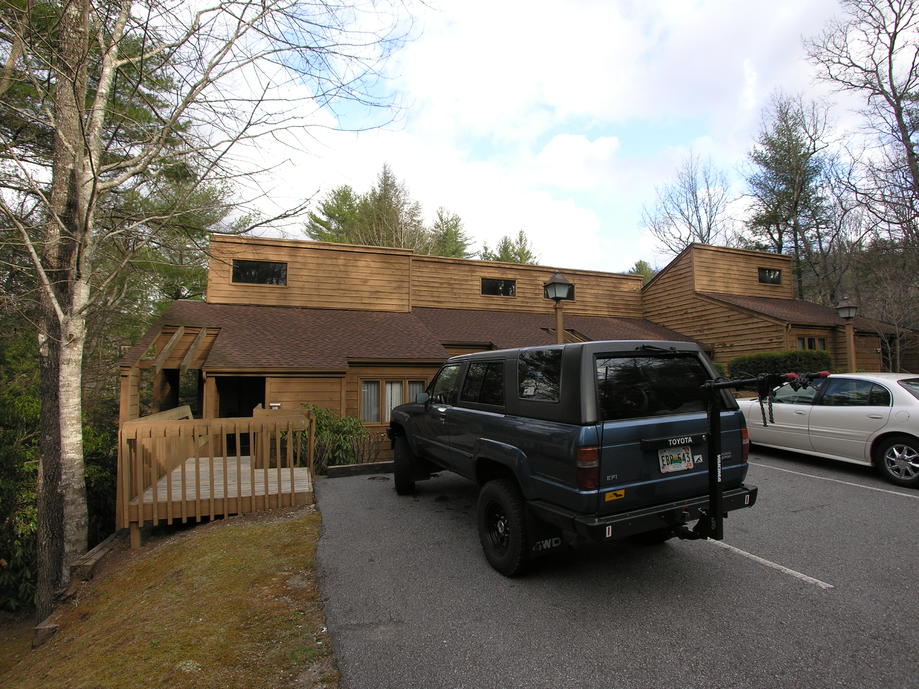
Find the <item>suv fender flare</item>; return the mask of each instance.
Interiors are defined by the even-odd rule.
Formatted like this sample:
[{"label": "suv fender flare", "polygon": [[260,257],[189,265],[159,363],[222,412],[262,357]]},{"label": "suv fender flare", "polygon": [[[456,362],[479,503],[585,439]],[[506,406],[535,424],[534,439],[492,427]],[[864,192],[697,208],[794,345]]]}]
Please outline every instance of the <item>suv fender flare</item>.
[{"label": "suv fender flare", "polygon": [[503,473],[511,475],[516,481],[525,499],[530,497],[527,489],[530,483],[530,469],[528,459],[524,452],[515,446],[486,438],[480,438],[475,444],[473,453],[475,466],[475,478],[480,485],[488,479],[487,465],[499,466],[504,469]]}]

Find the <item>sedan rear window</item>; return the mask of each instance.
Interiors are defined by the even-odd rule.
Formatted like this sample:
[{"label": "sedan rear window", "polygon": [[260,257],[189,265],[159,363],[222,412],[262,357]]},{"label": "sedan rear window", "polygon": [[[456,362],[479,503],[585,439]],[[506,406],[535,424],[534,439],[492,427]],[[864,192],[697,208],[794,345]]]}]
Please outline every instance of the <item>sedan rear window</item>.
[{"label": "sedan rear window", "polygon": [[914,378],[912,379],[906,379],[898,381],[899,385],[905,389],[911,394],[919,400],[919,378]]},{"label": "sedan rear window", "polygon": [[601,416],[605,420],[616,420],[706,411],[706,401],[700,388],[709,377],[702,363],[696,356],[614,356],[598,355],[596,359],[596,373],[598,401]]}]

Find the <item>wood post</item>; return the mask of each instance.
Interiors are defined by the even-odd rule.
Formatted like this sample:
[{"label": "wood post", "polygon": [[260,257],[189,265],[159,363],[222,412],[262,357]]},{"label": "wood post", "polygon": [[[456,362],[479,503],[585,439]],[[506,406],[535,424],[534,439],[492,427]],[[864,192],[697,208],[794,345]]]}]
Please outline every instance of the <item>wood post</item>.
[{"label": "wood post", "polygon": [[129,529],[130,535],[130,545],[131,549],[138,549],[142,546],[140,525],[136,522],[131,522]]}]

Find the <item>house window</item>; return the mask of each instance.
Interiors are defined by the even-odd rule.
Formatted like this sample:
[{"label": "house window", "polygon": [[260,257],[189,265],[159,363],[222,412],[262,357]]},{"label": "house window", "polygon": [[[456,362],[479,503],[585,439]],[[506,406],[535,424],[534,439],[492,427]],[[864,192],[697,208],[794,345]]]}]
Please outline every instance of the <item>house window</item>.
[{"label": "house window", "polygon": [[365,423],[380,423],[380,381],[363,381],[361,391],[361,420]]},{"label": "house window", "polygon": [[776,285],[781,284],[781,269],[773,269],[760,267],[758,270],[758,274],[759,282],[765,284],[771,284]]},{"label": "house window", "polygon": [[481,294],[486,295],[507,296],[511,297],[515,296],[516,290],[516,281],[511,279],[481,278]]},{"label": "house window", "polygon": [[287,264],[282,262],[259,261],[234,259],[232,267],[232,283],[243,283],[269,285],[287,285]]},{"label": "house window", "polygon": [[360,417],[363,423],[373,423],[390,422],[391,410],[407,401],[414,401],[416,395],[425,390],[425,384],[423,380],[393,379],[385,380],[361,380],[361,400]]},{"label": "house window", "polygon": [[797,336],[797,350],[826,350],[826,341],[825,337],[809,336]]}]

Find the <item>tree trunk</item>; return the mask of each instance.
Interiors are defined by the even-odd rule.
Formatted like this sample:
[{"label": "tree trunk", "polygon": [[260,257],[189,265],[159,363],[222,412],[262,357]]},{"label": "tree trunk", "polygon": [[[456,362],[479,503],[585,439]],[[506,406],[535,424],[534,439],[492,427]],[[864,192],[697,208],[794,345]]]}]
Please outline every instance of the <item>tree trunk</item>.
[{"label": "tree trunk", "polygon": [[54,66],[55,85],[54,100],[55,130],[49,216],[43,229],[41,265],[44,277],[41,302],[40,343],[41,431],[37,526],[38,567],[36,597],[36,617],[39,623],[52,611],[55,592],[69,582],[69,563],[87,549],[87,517],[82,450],[81,368],[85,336],[83,308],[89,296],[82,245],[86,236],[86,194],[83,182],[85,161],[83,113],[87,86],[86,69],[89,0],[75,0],[66,5],[61,18],[58,58]]}]

